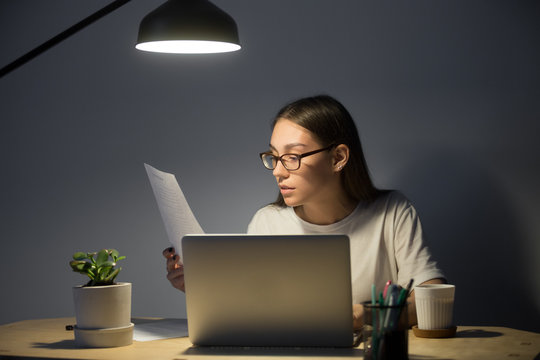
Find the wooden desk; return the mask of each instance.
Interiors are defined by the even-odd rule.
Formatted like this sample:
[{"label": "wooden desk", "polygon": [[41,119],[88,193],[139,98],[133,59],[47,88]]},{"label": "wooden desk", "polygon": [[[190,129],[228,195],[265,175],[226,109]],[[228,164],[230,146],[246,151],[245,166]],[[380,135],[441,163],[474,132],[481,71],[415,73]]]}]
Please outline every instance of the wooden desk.
[{"label": "wooden desk", "polygon": [[[206,349],[193,348],[188,338],[179,338],[146,342],[134,342],[131,346],[103,349],[83,349],[75,347],[73,331],[65,331],[65,325],[75,323],[74,317],[52,319],[30,320],[17,322],[0,326],[0,359],[23,357],[69,359],[128,359],[132,360],[143,359],[189,360],[218,359],[232,359],[241,356],[243,360],[274,357],[278,357],[283,360],[290,359],[342,359],[346,357],[362,358],[363,351],[359,349]],[[409,333],[409,356],[411,360],[444,359],[467,359],[476,360],[491,359],[540,359],[540,334],[501,327],[458,326],[457,337],[446,339],[424,339],[415,337],[413,333]]]}]

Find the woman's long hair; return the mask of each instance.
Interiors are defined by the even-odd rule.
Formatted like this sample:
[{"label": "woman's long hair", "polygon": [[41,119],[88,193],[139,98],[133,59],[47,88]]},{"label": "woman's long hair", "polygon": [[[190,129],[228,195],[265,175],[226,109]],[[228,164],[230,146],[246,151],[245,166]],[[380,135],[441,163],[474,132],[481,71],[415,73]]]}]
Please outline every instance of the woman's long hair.
[{"label": "woman's long hair", "polygon": [[[356,125],[350,114],[342,104],[332,97],[324,95],[299,99],[285,106],[278,112],[272,123],[272,130],[280,118],[289,120],[303,127],[313,133],[323,146],[346,144],[350,150],[349,160],[342,171],[342,184],[348,196],[358,202],[363,201],[371,202],[382,192],[373,185],[365,159]],[[280,206],[286,206],[283,196],[279,194],[277,200],[272,204]]]}]

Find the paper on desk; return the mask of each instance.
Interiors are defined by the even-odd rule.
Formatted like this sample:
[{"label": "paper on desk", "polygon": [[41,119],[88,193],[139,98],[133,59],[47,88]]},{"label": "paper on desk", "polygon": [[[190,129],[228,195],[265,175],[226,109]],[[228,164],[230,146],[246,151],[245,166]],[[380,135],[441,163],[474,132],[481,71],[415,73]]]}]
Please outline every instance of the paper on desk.
[{"label": "paper on desk", "polygon": [[133,334],[133,339],[137,341],[151,341],[155,340],[188,336],[187,319],[160,319],[139,324],[135,324]]},{"label": "paper on desk", "polygon": [[174,175],[159,170],[147,164],[144,164],[156,199],[161,216],[165,226],[169,241],[175,248],[177,253],[182,257],[181,250],[181,240],[184,235],[189,234],[199,234],[204,233],[193,213]]}]

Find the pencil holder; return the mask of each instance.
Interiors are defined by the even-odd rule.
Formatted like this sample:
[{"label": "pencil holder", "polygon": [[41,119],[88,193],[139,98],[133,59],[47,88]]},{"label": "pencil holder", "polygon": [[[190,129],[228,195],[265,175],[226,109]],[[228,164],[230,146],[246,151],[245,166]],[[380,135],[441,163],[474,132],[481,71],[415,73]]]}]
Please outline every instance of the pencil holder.
[{"label": "pencil holder", "polygon": [[401,305],[389,306],[368,303],[364,303],[364,325],[362,331],[364,350],[364,359],[375,360],[408,360],[408,313],[407,302]]}]

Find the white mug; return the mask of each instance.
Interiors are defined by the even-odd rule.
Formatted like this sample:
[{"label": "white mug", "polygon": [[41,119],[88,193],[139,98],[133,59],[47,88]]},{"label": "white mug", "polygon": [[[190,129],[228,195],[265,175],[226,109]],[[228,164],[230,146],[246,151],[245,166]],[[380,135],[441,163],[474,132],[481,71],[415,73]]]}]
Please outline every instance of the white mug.
[{"label": "white mug", "polygon": [[415,299],[418,321],[418,328],[424,330],[447,329],[453,326],[453,309],[455,289],[455,285],[445,284],[425,284],[414,287]]}]

